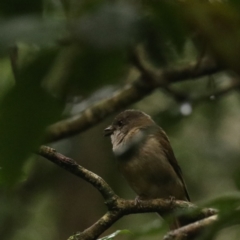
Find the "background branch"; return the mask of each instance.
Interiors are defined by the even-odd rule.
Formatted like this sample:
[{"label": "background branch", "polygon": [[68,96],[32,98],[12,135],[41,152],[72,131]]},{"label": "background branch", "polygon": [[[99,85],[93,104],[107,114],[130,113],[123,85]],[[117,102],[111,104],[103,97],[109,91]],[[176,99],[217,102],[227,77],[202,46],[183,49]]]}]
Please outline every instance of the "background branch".
[{"label": "background branch", "polygon": [[176,90],[170,86],[166,86],[165,91],[171,96],[178,102],[191,102],[194,104],[199,104],[205,101],[218,99],[217,98],[228,94],[233,91],[238,91],[240,88],[240,81],[235,79],[233,79],[231,84],[227,85],[229,86],[223,87],[221,88],[206,94],[204,94],[197,96],[192,97],[190,95],[183,91]]},{"label": "background branch", "polygon": [[148,73],[148,78],[151,78],[151,81],[145,81],[143,76],[147,76],[145,72],[140,78],[125,86],[121,89],[116,92],[112,96],[94,104],[90,107],[85,110],[81,113],[70,118],[59,122],[52,125],[47,129],[45,136],[45,142],[50,142],[60,140],[69,137],[85,130],[89,128],[98,123],[111,114],[128,106],[140,100],[152,92],[155,88],[163,87],[163,88],[169,84],[176,82],[189,80],[205,76],[209,74],[213,74],[218,72],[222,70],[222,69],[216,62],[211,59],[207,58],[202,60],[200,66],[196,69],[197,62],[192,62],[184,66],[179,67],[174,67],[170,69],[164,69],[160,71],[152,72],[152,71]]}]

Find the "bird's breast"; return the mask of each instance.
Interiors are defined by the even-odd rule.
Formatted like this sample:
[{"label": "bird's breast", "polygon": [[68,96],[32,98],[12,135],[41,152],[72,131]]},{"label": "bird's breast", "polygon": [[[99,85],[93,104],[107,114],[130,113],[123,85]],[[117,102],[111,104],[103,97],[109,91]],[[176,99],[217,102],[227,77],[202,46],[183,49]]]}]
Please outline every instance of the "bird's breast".
[{"label": "bird's breast", "polygon": [[173,196],[179,199],[185,199],[184,189],[181,181],[178,177],[168,160],[158,141],[153,138],[149,137],[137,150],[133,155],[128,158],[118,160],[119,168],[121,172],[128,182],[131,187],[140,197],[147,198],[170,198],[168,197]]}]

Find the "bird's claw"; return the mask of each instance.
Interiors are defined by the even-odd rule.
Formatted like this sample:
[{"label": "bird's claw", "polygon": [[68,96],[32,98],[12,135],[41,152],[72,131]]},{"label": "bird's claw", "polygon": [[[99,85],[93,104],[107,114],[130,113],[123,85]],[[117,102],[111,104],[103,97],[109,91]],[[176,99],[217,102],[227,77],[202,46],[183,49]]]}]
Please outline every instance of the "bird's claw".
[{"label": "bird's claw", "polygon": [[135,205],[136,205],[140,204],[141,198],[140,196],[136,196],[135,201]]},{"label": "bird's claw", "polygon": [[173,204],[176,199],[174,196],[169,196],[169,202],[172,207],[173,205]]}]

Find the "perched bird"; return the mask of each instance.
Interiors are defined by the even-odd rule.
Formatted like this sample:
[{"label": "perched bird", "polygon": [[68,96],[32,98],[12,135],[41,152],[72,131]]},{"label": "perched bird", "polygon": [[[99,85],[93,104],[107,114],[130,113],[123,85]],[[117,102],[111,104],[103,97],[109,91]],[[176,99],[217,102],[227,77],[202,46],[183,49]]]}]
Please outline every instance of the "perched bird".
[{"label": "perched bird", "polygon": [[[113,152],[117,159],[119,169],[132,189],[137,193],[139,199],[148,199],[163,198],[168,199],[173,198],[180,200],[190,201],[190,200],[182,174],[181,168],[178,164],[166,133],[155,123],[149,115],[137,110],[127,110],[117,115],[112,124],[104,130],[106,136],[110,136],[111,138]],[[170,227],[172,229],[178,228],[182,225],[180,220],[175,220]]]}]

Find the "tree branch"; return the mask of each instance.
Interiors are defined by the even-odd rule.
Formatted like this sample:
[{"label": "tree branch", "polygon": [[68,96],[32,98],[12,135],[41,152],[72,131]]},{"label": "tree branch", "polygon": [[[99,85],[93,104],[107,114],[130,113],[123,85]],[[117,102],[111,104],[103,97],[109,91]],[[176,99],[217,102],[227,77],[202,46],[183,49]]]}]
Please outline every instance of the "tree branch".
[{"label": "tree branch", "polygon": [[59,153],[54,149],[46,146],[41,146],[38,152],[38,154],[46,158],[52,162],[56,164],[62,168],[83,179],[89,183],[98,190],[106,201],[110,199],[115,199],[113,198],[118,197],[116,195],[107,183],[100,177],[94,173],[88,170],[77,164],[74,160],[63,155]]},{"label": "tree branch", "polygon": [[175,230],[170,232],[166,235],[165,234],[164,240],[187,240],[187,239],[191,240],[195,236],[203,229],[207,226],[208,226],[217,221],[218,217],[217,215],[212,215],[214,216],[211,216],[201,220],[188,225]]},{"label": "tree branch", "polygon": [[221,89],[219,89],[209,94],[207,94],[190,99],[191,102],[191,100],[196,103],[200,103],[200,102],[208,100],[212,97],[213,97],[213,99],[220,97],[229,93],[235,90],[239,90],[240,88],[240,81],[234,79],[232,83],[228,86],[225,87]]},{"label": "tree branch", "polygon": [[49,147],[43,146],[39,148],[38,154],[42,156],[61,167],[86,181],[91,184],[100,192],[104,199],[106,205],[108,209],[107,213],[91,226],[82,232],[70,237],[69,240],[92,240],[98,237],[113,224],[122,217],[126,215],[138,213],[154,212],[158,212],[164,215],[171,213],[177,210],[186,210],[190,211],[188,214],[184,215],[184,219],[188,220],[195,221],[207,217],[211,216],[217,213],[217,211],[213,209],[200,209],[195,205],[189,202],[177,200],[156,199],[150,200],[142,200],[138,203],[134,200],[128,200],[122,199],[116,195],[109,185],[100,177],[97,175],[77,164],[74,160],[63,155],[57,152],[53,149]]},{"label": "tree branch", "polygon": [[226,95],[231,92],[236,90],[240,90],[240,81],[235,79],[234,78],[231,84],[227,86],[216,90],[209,93],[197,96],[192,97],[188,94],[185,92],[173,89],[173,88],[167,86],[165,89],[169,95],[171,95],[176,101],[181,102],[192,102],[193,104],[197,104],[201,103],[205,101],[209,101],[211,99],[213,100],[218,98],[219,97]]},{"label": "tree branch", "polygon": [[[50,142],[55,141],[72,136],[89,128],[101,121],[110,114],[122,109],[140,100],[149,94],[155,89],[160,87],[164,87],[172,83],[202,77],[209,74],[213,74],[222,70],[212,59],[207,58],[202,60],[200,66],[196,69],[197,62],[193,62],[181,67],[179,66],[168,69],[169,68],[158,71],[146,72],[146,68],[140,78],[125,86],[116,92],[110,97],[96,103],[79,114],[71,118],[61,121],[50,126],[47,130],[45,136],[45,142]],[[147,75],[148,81],[146,78]]]}]

